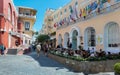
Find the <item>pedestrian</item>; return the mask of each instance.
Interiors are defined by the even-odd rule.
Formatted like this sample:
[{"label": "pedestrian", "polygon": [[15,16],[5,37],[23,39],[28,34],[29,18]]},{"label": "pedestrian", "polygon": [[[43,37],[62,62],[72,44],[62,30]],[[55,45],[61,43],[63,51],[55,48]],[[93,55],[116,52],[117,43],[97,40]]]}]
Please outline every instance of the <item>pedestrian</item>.
[{"label": "pedestrian", "polygon": [[90,51],[90,54],[94,53],[95,51],[93,47]]},{"label": "pedestrian", "polygon": [[38,56],[39,58],[40,54],[41,47],[40,42],[36,47],[37,56]]},{"label": "pedestrian", "polygon": [[33,45],[34,52],[36,49],[36,45]]},{"label": "pedestrian", "polygon": [[5,49],[3,43],[1,43],[0,46],[1,55],[4,55],[4,51]]},{"label": "pedestrian", "polygon": [[46,43],[45,42],[44,47],[45,56],[47,56],[48,52],[48,44]]},{"label": "pedestrian", "polygon": [[72,43],[69,44],[69,49],[72,49]]}]

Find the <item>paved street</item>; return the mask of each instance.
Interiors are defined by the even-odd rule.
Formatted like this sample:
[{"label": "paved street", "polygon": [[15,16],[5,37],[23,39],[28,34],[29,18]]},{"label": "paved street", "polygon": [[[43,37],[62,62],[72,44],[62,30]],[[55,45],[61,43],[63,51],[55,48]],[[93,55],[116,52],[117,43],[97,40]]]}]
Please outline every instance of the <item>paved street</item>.
[{"label": "paved street", "polygon": [[[68,69],[63,65],[62,65],[59,63],[55,61],[48,58],[41,54],[40,58],[37,58],[35,53],[32,53],[28,55],[18,56],[12,55],[0,56],[0,75],[85,75],[82,73],[75,73],[71,71],[73,70]],[[115,75],[112,73],[98,73],[100,74],[95,74],[96,75]],[[89,75],[93,75],[93,74],[89,74]]]}]

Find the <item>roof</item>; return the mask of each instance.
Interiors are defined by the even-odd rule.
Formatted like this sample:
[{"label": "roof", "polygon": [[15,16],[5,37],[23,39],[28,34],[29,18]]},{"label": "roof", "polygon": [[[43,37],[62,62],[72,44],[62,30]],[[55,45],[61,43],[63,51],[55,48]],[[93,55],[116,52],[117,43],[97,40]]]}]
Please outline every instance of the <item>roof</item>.
[{"label": "roof", "polygon": [[37,13],[37,10],[33,8],[30,7],[18,6],[18,8],[28,9],[33,10],[35,10]]}]

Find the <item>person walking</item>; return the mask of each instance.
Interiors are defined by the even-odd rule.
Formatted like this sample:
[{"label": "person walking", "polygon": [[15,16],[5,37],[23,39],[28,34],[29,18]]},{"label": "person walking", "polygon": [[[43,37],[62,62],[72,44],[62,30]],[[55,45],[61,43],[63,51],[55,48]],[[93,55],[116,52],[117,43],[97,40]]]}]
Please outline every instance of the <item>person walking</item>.
[{"label": "person walking", "polygon": [[48,53],[48,44],[46,42],[44,45],[44,53],[46,57]]},{"label": "person walking", "polygon": [[40,43],[36,46],[37,55],[39,58],[40,54],[41,47]]},{"label": "person walking", "polygon": [[3,43],[1,43],[0,46],[1,55],[4,55],[4,51],[5,49]]}]

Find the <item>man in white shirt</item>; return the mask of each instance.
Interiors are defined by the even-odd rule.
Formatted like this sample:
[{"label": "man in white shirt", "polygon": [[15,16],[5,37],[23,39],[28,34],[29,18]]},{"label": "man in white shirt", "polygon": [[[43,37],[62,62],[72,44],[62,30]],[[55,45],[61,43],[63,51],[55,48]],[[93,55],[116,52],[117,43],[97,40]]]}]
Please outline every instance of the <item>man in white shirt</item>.
[{"label": "man in white shirt", "polygon": [[36,49],[38,57],[40,56],[40,52],[41,48],[40,42],[36,47]]}]

